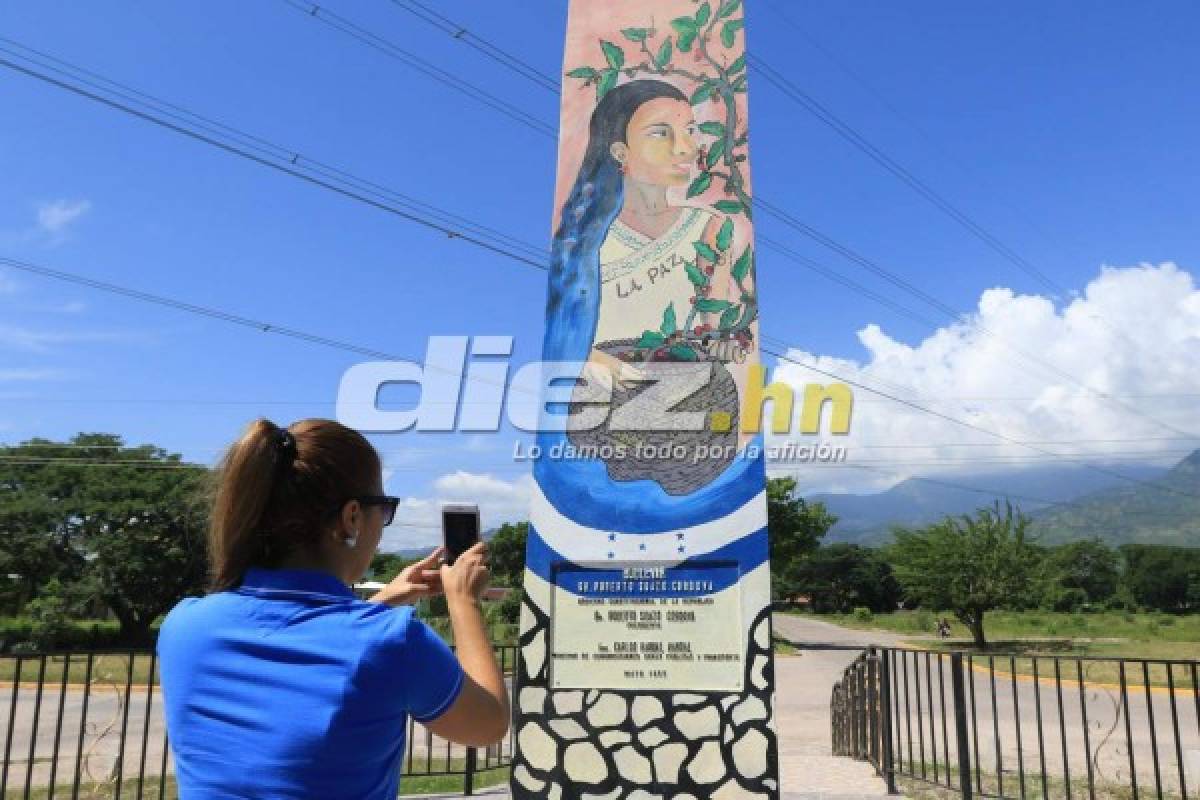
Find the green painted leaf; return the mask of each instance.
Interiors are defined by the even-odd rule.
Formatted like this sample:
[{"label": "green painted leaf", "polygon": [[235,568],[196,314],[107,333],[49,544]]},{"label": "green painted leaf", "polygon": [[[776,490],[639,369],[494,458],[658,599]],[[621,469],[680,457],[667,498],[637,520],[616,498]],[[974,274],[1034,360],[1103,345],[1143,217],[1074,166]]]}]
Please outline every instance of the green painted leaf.
[{"label": "green painted leaf", "polygon": [[733,19],[725,22],[722,27],[721,34],[721,40],[725,47],[729,48],[735,44],[737,32],[742,29],[744,25],[744,21],[740,19]]},{"label": "green painted leaf", "polygon": [[746,75],[744,74],[737,78],[733,84],[734,91],[739,92],[744,92],[746,85]]},{"label": "green painted leaf", "polygon": [[736,214],[741,212],[743,207],[739,201],[726,199],[718,201],[714,204],[714,208],[726,214]]},{"label": "green painted leaf", "polygon": [[733,305],[721,314],[718,325],[721,330],[726,330],[730,328],[736,323],[742,312],[741,306]]},{"label": "green painted leaf", "polygon": [[722,252],[727,251],[732,242],[733,237],[734,227],[732,219],[726,218],[719,230],[716,237],[716,242],[718,249]]},{"label": "green painted leaf", "polygon": [[706,165],[710,169],[717,164],[726,151],[726,141],[723,137],[715,141],[708,152],[706,159]]},{"label": "green painted leaf", "polygon": [[709,282],[707,275],[692,262],[685,262],[685,268],[689,281],[696,286],[706,286]]},{"label": "green painted leaf", "polygon": [[718,312],[722,312],[734,305],[730,301],[707,298],[698,298],[695,306],[698,311],[707,313]]},{"label": "green painted leaf", "polygon": [[678,35],[678,49],[682,52],[689,52],[699,32],[694,20],[689,17],[680,17],[671,21],[671,25]]},{"label": "green painted leaf", "polygon": [[645,41],[651,31],[647,28],[626,28],[621,31],[627,40],[635,43],[639,43]]},{"label": "green painted leaf", "polygon": [[711,8],[709,2],[705,1],[698,9],[695,20],[697,28],[703,26],[708,22],[711,17]]},{"label": "green painted leaf", "polygon": [[702,241],[695,241],[693,245],[698,255],[704,258],[712,264],[716,264],[719,258],[717,253],[706,243]]},{"label": "green painted leaf", "polygon": [[718,10],[717,14],[718,18],[724,18],[735,12],[741,6],[741,0],[723,0],[723,1]]},{"label": "green painted leaf", "polygon": [[670,336],[678,331],[676,316],[673,303],[669,303],[668,307],[664,310],[663,319],[660,328],[661,333],[665,336]]},{"label": "green painted leaf", "polygon": [[602,41],[601,46],[610,67],[615,70],[619,70],[623,67],[625,59],[623,50],[619,46],[607,41]]},{"label": "green painted leaf", "polygon": [[607,69],[602,72],[597,85],[597,100],[602,99],[608,91],[614,87],[618,78],[618,71],[615,69]]},{"label": "green painted leaf", "polygon": [[654,63],[659,69],[663,68],[670,63],[673,53],[673,47],[671,38],[666,38],[663,42],[654,58]]},{"label": "green painted leaf", "polygon": [[566,76],[581,79],[591,79],[597,77],[599,74],[597,70],[591,67],[584,66],[574,69],[568,72]]},{"label": "green painted leaf", "polygon": [[658,347],[665,343],[665,337],[659,332],[646,330],[643,333],[635,346],[645,349]]},{"label": "green painted leaf", "polygon": [[690,34],[694,37],[698,32],[698,27],[695,21],[691,18],[686,16],[674,19],[670,23],[673,29],[680,35]]},{"label": "green painted leaf", "polygon": [[686,195],[689,198],[699,195],[706,191],[712,183],[712,177],[711,173],[705,172],[699,175],[693,181],[688,188]]},{"label": "green painted leaf", "polygon": [[746,64],[746,57],[744,53],[736,59],[728,69],[728,73],[733,74],[739,72],[745,68]]},{"label": "green painted leaf", "polygon": [[697,361],[699,357],[695,350],[689,346],[681,344],[677,344],[670,347],[669,353],[676,358],[688,361]]},{"label": "green painted leaf", "polygon": [[739,282],[743,280],[749,272],[753,259],[752,248],[748,245],[732,268],[731,273],[734,279]]},{"label": "green painted leaf", "polygon": [[711,97],[715,88],[714,84],[706,82],[696,89],[692,96],[690,101],[692,105],[696,105],[705,101]]},{"label": "green painted leaf", "polygon": [[723,137],[725,133],[725,124],[715,121],[707,121],[699,124],[698,128],[702,132],[714,136]]}]

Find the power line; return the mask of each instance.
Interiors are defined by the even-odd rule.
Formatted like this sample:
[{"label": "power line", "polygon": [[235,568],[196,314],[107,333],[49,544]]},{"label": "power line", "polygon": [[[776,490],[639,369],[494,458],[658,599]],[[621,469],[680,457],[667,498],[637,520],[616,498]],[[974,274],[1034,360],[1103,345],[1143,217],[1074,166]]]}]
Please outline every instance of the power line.
[{"label": "power line", "polygon": [[[232,324],[328,347],[384,360],[396,360],[392,354],[282,326],[278,326],[227,312],[84,277],[66,272],[7,258],[0,257],[1,264],[35,274],[85,286],[143,302],[154,304]],[[763,351],[779,358],[893,401],[911,409],[1007,442],[1054,457],[1054,452],[929,408],[854,380],[797,360],[786,354],[777,352],[764,347]],[[1088,468],[1129,482],[1153,485],[1147,482],[1090,464],[1082,464]],[[1177,494],[1184,493],[1164,488]]]},{"label": "power line", "polygon": [[[783,10],[780,3],[770,0],[767,4],[776,15],[841,71],[848,76],[896,118],[920,136],[942,158],[950,160],[964,173],[978,178],[978,170],[968,166],[949,149],[910,117],[899,109],[877,88],[828,48],[815,36]],[[1034,220],[1018,205],[1003,198],[998,198],[1006,207],[1046,240],[1053,240],[1053,236]]]},{"label": "power line", "polygon": [[552,93],[558,94],[559,88],[557,79],[513,55],[416,0],[390,0],[397,6],[448,34],[454,39],[472,47],[503,66]]},{"label": "power line", "polygon": [[[781,359],[871,393],[885,398],[922,413],[928,414],[945,421],[1046,455],[1054,455],[1054,453],[1038,446],[1023,443],[1013,437],[920,405],[895,395],[883,391],[810,364],[799,361],[786,354],[763,347],[763,351]],[[1138,479],[1098,466],[1081,462],[1075,462],[1091,470],[1130,482],[1151,487],[1174,494],[1194,498],[1199,496]]]},{"label": "power line", "polygon": [[[777,205],[756,196],[754,202],[774,217],[811,239],[868,270],[873,274],[940,311],[953,321],[964,322],[965,315],[921,289],[911,282],[888,270],[800,220]],[[1016,346],[975,320],[974,327],[988,337],[993,338],[1020,358],[1038,366],[1096,396],[1173,433],[1189,433],[1160,420],[1106,393],[1091,387],[1083,381],[1047,361]],[[806,258],[777,242],[765,240],[768,248],[780,253],[790,260],[833,281],[850,288],[869,298],[906,316],[929,325],[936,330],[938,325],[925,318],[816,262]],[[390,49],[400,49],[388,41],[347,21],[343,25],[334,26],[369,45],[390,53]],[[444,16],[422,8],[427,14],[416,15],[446,32],[467,30]],[[818,109],[826,115],[828,124],[837,124],[839,130],[854,131],[797,88],[792,87],[798,95],[811,101],[805,108]],[[766,78],[787,93],[785,79],[759,59],[754,58],[747,61],[767,73]],[[862,146],[868,147],[882,159],[887,157],[859,136]],[[544,124],[542,133],[554,139],[554,127]],[[296,8],[305,8],[293,0],[283,0]],[[1063,289],[1051,284],[1051,288],[1063,294]],[[312,16],[317,17],[317,6],[313,6]],[[466,81],[459,81],[469,86],[475,86]],[[520,72],[515,64],[510,67]],[[1005,248],[1014,257],[1020,257]],[[409,55],[400,50],[402,55]]]},{"label": "power line", "polygon": [[[536,256],[526,254],[532,246],[499,232],[407,197],[395,191],[304,157],[297,152],[277,145],[263,146],[264,140],[188,112],[197,122],[186,121],[178,111],[179,107],[137,92],[141,99],[117,82],[106,80],[113,88],[100,85],[98,81],[85,77],[89,73],[71,65],[67,68],[39,63],[37,59],[0,45],[0,52],[30,62],[75,81],[80,85],[1,57],[0,65],[177,133],[387,212],[443,234],[452,239],[458,239],[545,271],[545,250],[535,250]],[[106,92],[120,99],[105,96],[99,92]],[[13,44],[11,40],[0,37],[0,41]]]},{"label": "power line", "polygon": [[850,260],[941,312],[954,322],[970,324],[979,332],[998,343],[1027,363],[1035,365],[1093,395],[1153,424],[1177,434],[1191,436],[1191,433],[1154,417],[1106,392],[1094,388],[1066,371],[1010,342],[977,319],[972,320],[947,304],[928,294],[907,280],[808,225],[781,208],[767,201],[755,199],[756,203],[762,206],[772,215],[817,242]]},{"label": "power line", "polygon": [[[160,117],[71,84],[26,66],[1,58],[1,65],[151,122],[168,129],[294,176],[381,209],[390,211],[398,216],[448,234],[457,236],[499,254],[541,270],[548,269],[547,265],[518,255],[501,247],[487,243],[476,237],[464,236],[456,230],[445,227],[439,223],[405,212],[356,192],[304,173],[297,169],[251,153],[245,149],[166,120]],[[790,362],[795,363],[911,408],[1018,445],[1018,440],[911,402],[895,395],[795,360],[789,356],[764,348],[764,351]],[[309,334],[289,329],[284,335],[306,338]],[[1117,473],[1105,472],[1133,482],[1139,481]],[[321,337],[313,337],[317,343],[327,344],[331,341]],[[56,276],[52,270],[42,274],[62,279],[63,272]],[[29,266],[23,263],[6,260],[11,265]],[[104,290],[111,291],[113,285],[109,284]],[[364,350],[354,346],[355,351]]]},{"label": "power line", "polygon": [[748,56],[747,63],[766,80],[868,156],[966,229],[1000,255],[1052,291],[1065,295],[1066,290],[951,203],[844,122],[782,74],[756,56]]},{"label": "power line", "polygon": [[519,123],[551,139],[557,138],[555,129],[538,119],[470,82],[458,78],[414,54],[319,5],[291,0],[282,0],[289,6],[308,16],[348,35],[368,46],[424,74],[435,81],[466,95]]}]

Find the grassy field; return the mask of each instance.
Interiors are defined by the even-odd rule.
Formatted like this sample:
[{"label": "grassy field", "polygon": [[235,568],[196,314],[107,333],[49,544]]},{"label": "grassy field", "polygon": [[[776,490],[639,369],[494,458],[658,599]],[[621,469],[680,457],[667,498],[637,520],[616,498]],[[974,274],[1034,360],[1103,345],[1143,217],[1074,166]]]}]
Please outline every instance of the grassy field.
[{"label": "grassy field", "polygon": [[[1070,784],[1061,776],[1048,775],[1043,789],[1042,774],[1034,772],[1026,773],[1023,791],[1017,775],[1006,770],[1002,788],[994,773],[981,772],[977,777],[972,773],[972,785],[975,796],[999,796],[1001,787],[1005,797],[1022,797],[1026,800],[1065,800],[1069,798],[1086,798],[1093,796],[1098,800],[1135,800],[1131,786],[1119,783],[1097,781],[1089,788],[1086,777],[1071,776]],[[933,783],[933,765],[926,763],[926,780],[917,779],[898,774],[896,784],[902,795],[913,800],[956,800],[962,796],[960,790]],[[1153,793],[1153,786],[1139,786],[1139,797],[1160,797],[1164,800],[1184,800],[1179,793],[1165,789],[1160,796]],[[904,767],[920,775],[920,764]],[[945,766],[941,765],[941,782],[946,780]],[[957,785],[958,776],[955,768],[952,781]]]},{"label": "grassy field", "polygon": [[[86,676],[86,654],[72,654],[69,663],[66,655],[51,655],[46,657],[45,683],[49,687],[61,682],[64,670],[68,670],[68,684],[82,684]],[[115,654],[94,656],[91,681],[107,685],[113,683],[123,689],[128,679],[130,659],[128,655]],[[151,657],[147,654],[133,657],[133,685],[144,687],[149,679]],[[19,677],[22,683],[37,681],[40,669],[40,658],[25,658],[21,666]],[[0,681],[13,681],[17,676],[17,656],[6,656],[0,659]]]},{"label": "grassy field", "polygon": [[[1084,663],[1086,682],[1115,683],[1119,682],[1119,659],[1200,661],[1200,615],[1171,615],[1159,613],[1109,612],[1090,613],[1026,612],[995,612],[985,616],[985,630],[990,646],[985,650],[975,649],[968,630],[949,614],[924,611],[900,611],[886,614],[841,614],[815,615],[820,619],[850,628],[885,631],[905,635],[907,645],[938,650],[960,650],[981,655],[1014,654],[1017,674],[1033,675],[1033,656],[1038,656],[1039,675],[1053,677],[1053,663],[1041,656],[1083,656],[1110,660]],[[1147,668],[1150,686],[1168,686],[1166,666],[1152,664]],[[1191,688],[1191,669],[1177,664],[1172,670],[1175,688]],[[1142,666],[1126,664],[1126,680],[1129,686],[1143,686]],[[952,621],[949,639],[936,639],[936,621],[943,616]],[[1075,664],[1063,662],[1064,678],[1076,678]],[[995,658],[996,670],[1010,670],[1009,658]],[[976,658],[974,662],[987,666],[987,660]]]}]

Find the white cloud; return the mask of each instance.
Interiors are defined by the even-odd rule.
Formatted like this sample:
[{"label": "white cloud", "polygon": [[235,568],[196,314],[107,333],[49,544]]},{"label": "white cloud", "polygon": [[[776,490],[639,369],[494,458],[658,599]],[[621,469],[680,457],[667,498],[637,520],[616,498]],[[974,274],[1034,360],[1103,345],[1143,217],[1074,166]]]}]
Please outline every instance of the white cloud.
[{"label": "white cloud", "polygon": [[42,232],[56,237],[65,233],[67,228],[75,221],[91,209],[91,203],[87,200],[69,200],[61,199],[39,205],[37,209],[37,226]]},{"label": "white cloud", "polygon": [[63,370],[42,368],[0,368],[0,383],[15,382],[37,382],[63,379],[68,376]]},{"label": "white cloud", "polygon": [[42,330],[21,326],[0,324],[0,348],[4,348],[37,353],[44,353],[52,351],[56,345],[99,342],[117,342],[128,341],[135,337],[127,333],[95,331],[80,331]]},{"label": "white cloud", "polygon": [[433,481],[433,493],[427,497],[404,497],[397,513],[395,526],[385,531],[382,549],[388,550],[435,546],[440,543],[440,504],[448,502],[468,502],[477,504],[480,508],[482,524],[486,530],[502,523],[527,519],[533,481],[531,476],[525,475],[510,481],[487,474],[460,471],[443,475]]},{"label": "white cloud", "polygon": [[[789,356],[1018,440],[1070,443],[1046,446],[1057,453],[1087,453],[1116,464],[1142,453],[1158,454],[1165,463],[1177,460],[1200,440],[1181,440],[1171,427],[1187,432],[1200,432],[1200,293],[1191,274],[1172,263],[1103,269],[1081,294],[1060,308],[1044,296],[1020,295],[1002,287],[985,291],[970,318],[937,330],[916,345],[900,342],[872,323],[857,334],[868,355],[862,362],[791,350]],[[947,443],[999,444],[999,440],[855,389],[856,404],[849,437],[828,437],[845,441],[849,464],[886,461],[886,474],[811,465],[797,468],[804,489],[872,491],[910,475],[962,473],[1004,468],[1002,461],[980,462],[981,457],[1024,459],[1041,457],[1020,445],[948,447]],[[773,378],[797,386],[831,380],[803,367],[782,362]],[[1118,398],[1119,402],[1104,399],[1098,392]],[[919,449],[907,445],[936,445]]]},{"label": "white cloud", "polygon": [[64,314],[79,314],[83,312],[87,309],[87,305],[82,301],[69,301],[60,304],[39,309],[47,313]]}]

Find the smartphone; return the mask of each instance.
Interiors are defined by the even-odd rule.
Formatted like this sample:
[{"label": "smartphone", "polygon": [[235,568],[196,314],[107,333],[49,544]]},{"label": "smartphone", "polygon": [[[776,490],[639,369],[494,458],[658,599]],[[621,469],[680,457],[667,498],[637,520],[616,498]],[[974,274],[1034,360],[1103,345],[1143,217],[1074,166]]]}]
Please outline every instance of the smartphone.
[{"label": "smartphone", "polygon": [[456,559],[480,540],[480,516],[478,506],[473,504],[443,504],[442,509],[443,542],[446,549],[446,564],[453,564]]}]

